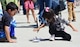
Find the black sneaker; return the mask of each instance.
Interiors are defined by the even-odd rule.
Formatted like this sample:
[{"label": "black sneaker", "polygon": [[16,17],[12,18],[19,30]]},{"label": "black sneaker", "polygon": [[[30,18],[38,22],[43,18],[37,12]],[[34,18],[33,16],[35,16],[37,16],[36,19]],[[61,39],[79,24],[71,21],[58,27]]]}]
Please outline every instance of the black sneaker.
[{"label": "black sneaker", "polygon": [[72,22],[76,22],[75,18],[74,20],[73,18]]},{"label": "black sneaker", "polygon": [[18,39],[14,36],[11,36],[12,39]]}]

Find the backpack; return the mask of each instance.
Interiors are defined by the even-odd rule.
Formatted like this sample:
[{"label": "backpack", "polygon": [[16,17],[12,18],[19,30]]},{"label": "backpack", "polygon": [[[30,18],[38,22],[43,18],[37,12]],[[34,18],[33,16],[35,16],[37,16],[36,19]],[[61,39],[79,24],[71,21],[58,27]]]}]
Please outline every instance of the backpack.
[{"label": "backpack", "polygon": [[52,7],[51,7],[54,11],[54,12],[57,16],[61,10],[62,11],[66,9],[66,4],[65,6],[64,0],[53,0],[52,3]]},{"label": "backpack", "polygon": [[59,2],[60,10],[61,11],[65,10],[66,8],[66,6],[64,0],[60,0]]}]

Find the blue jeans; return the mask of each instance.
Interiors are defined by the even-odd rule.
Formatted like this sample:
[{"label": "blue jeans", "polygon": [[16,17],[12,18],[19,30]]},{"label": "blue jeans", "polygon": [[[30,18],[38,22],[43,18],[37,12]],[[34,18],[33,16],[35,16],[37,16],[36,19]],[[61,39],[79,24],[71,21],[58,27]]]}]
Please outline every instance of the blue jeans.
[{"label": "blue jeans", "polygon": [[10,27],[10,36],[13,37],[15,36],[15,28],[12,24]]},{"label": "blue jeans", "polygon": [[[14,29],[16,28],[11,25],[10,28],[10,36],[13,37],[15,36],[15,30]],[[6,38],[5,31],[0,31],[0,38]]]},{"label": "blue jeans", "polygon": [[41,24],[46,24],[48,22],[42,17],[43,15],[44,10],[40,13],[39,18],[39,20]]},{"label": "blue jeans", "polygon": [[6,38],[5,32],[4,31],[0,31],[0,38]]},{"label": "blue jeans", "polygon": [[10,24],[11,24],[10,27],[10,36],[13,37],[15,36],[15,30],[16,24],[16,20],[13,19]]},{"label": "blue jeans", "polygon": [[[16,27],[10,26],[10,36],[13,37],[15,36],[15,33],[14,28]],[[5,31],[0,31],[0,38],[6,38]]]},{"label": "blue jeans", "polygon": [[50,7],[51,9],[52,4],[52,0],[38,0],[38,3],[40,7],[39,11],[39,15],[44,8],[44,2],[46,7]]}]

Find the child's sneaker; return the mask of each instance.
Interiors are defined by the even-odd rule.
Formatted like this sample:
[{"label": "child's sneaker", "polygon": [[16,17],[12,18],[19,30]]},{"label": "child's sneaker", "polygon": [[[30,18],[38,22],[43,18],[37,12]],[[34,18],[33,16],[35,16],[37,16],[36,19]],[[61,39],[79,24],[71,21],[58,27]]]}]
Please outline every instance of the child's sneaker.
[{"label": "child's sneaker", "polygon": [[36,37],[31,41],[35,42],[39,42],[40,40],[40,39]]},{"label": "child's sneaker", "polygon": [[10,37],[13,39],[17,39],[17,37],[13,36]]},{"label": "child's sneaker", "polygon": [[52,35],[49,40],[52,41],[56,40],[55,39],[55,35]]}]

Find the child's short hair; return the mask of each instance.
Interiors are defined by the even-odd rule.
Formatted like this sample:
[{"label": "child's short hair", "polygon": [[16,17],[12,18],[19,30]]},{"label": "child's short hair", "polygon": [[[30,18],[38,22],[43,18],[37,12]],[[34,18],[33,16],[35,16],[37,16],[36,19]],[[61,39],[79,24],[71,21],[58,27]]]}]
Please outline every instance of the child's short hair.
[{"label": "child's short hair", "polygon": [[15,9],[19,10],[18,9],[17,5],[13,2],[11,2],[7,4],[6,7],[6,11],[10,9],[11,9],[11,11],[15,10]]}]

